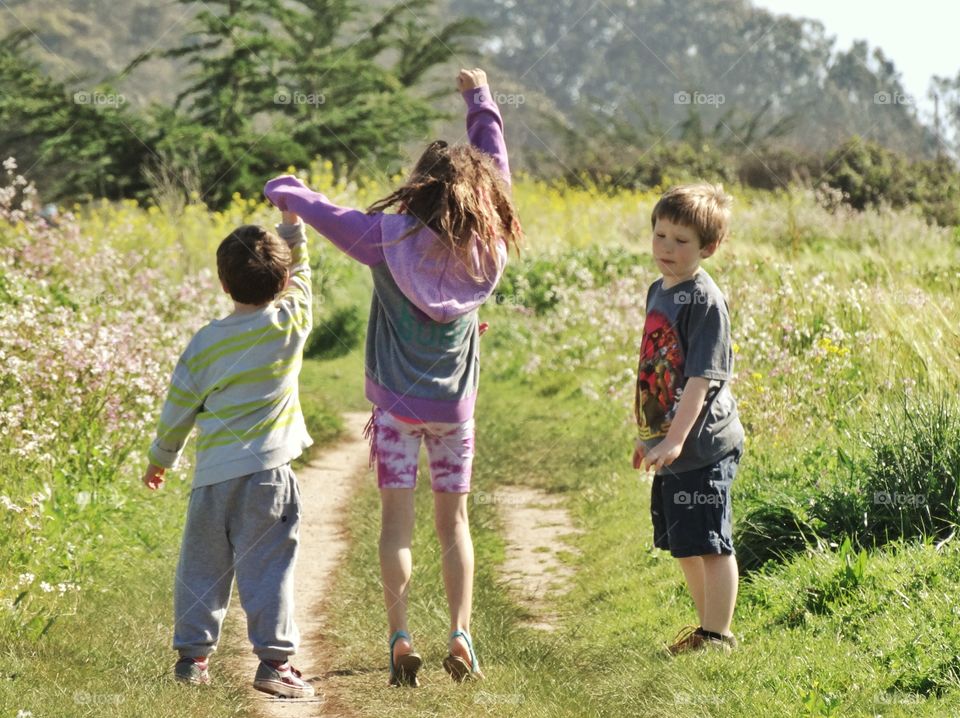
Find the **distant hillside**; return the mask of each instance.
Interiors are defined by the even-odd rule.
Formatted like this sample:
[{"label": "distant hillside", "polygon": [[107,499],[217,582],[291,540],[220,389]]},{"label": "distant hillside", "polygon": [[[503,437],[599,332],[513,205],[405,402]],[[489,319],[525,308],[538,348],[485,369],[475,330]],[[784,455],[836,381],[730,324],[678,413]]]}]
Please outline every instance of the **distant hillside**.
[{"label": "distant hillside", "polygon": [[[488,23],[487,55],[527,90],[542,95],[577,128],[590,127],[588,118],[607,117],[610,125],[634,127],[639,141],[652,141],[664,135],[699,134],[737,146],[756,148],[766,136],[779,145],[816,152],[827,150],[853,135],[864,136],[912,156],[932,156],[934,145],[930,132],[919,121],[912,106],[900,103],[904,93],[893,64],[879,49],[871,50],[863,43],[841,51],[819,21],[776,16],[743,0],[689,0],[681,3],[656,0],[555,0],[551,2],[516,2],[512,0],[450,0],[454,12],[474,15]],[[516,117],[538,135],[542,123],[535,98],[527,98]]]},{"label": "distant hillside", "polygon": [[[488,27],[478,56],[459,58],[466,64],[482,61],[493,68],[518,166],[547,171],[577,164],[592,143],[601,143],[600,155],[622,146],[636,148],[635,155],[669,137],[724,147],[725,152],[748,154],[773,146],[820,154],[857,134],[913,157],[931,157],[935,144],[910,105],[900,103],[903,93],[894,65],[880,51],[861,44],[840,51],[820,22],[773,15],[742,0],[689,0],[680,4],[659,0],[556,0],[549,2],[517,2],[513,0],[448,0],[451,14],[478,16]],[[40,39],[32,50],[50,74],[79,88],[114,75],[143,50],[176,46],[189,29],[192,10],[176,2],[85,0],[8,0],[0,11],[0,34],[29,25]],[[171,100],[184,83],[185,69],[172,60],[153,60],[118,85],[131,104]],[[447,136],[463,128],[458,119],[436,129]]]},{"label": "distant hillside", "polygon": [[[5,0],[0,9],[0,36],[28,26],[35,34],[32,54],[51,75],[74,89],[84,88],[117,74],[140,53],[149,49],[175,46],[187,32],[196,8],[173,1],[127,0],[120,2],[104,0]],[[129,103],[142,104],[150,101],[171,102],[184,81],[182,65],[174,61],[161,59],[152,62],[149,72],[117,84]]]}]

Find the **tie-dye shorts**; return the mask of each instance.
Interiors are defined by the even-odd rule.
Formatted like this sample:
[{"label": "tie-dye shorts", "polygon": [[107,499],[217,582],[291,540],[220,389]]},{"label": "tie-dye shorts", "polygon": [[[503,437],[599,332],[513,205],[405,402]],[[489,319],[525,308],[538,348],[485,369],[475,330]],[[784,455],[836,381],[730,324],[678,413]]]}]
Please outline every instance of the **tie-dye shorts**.
[{"label": "tie-dye shorts", "polygon": [[474,422],[473,418],[461,423],[428,422],[418,423],[406,422],[379,408],[374,408],[369,430],[371,467],[375,462],[379,488],[415,488],[421,440],[425,443],[429,460],[432,490],[436,492],[465,493],[470,491],[474,444]]}]

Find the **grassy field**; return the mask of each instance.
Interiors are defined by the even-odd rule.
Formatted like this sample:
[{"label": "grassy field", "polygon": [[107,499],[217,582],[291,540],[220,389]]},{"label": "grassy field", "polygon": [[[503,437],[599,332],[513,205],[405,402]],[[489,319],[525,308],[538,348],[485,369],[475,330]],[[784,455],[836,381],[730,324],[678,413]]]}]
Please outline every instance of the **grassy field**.
[{"label": "grassy field", "polygon": [[[672,560],[651,548],[648,480],[630,469],[632,389],[646,288],[655,276],[649,256],[649,213],[656,196],[553,188],[519,177],[515,189],[529,243],[522,258],[513,260],[498,295],[481,313],[492,329],[484,338],[475,487],[491,496],[503,485],[529,485],[560,496],[581,532],[565,557],[576,572],[556,607],[562,625],[553,634],[531,630],[497,574],[505,549],[495,500],[470,503],[477,555],[474,633],[487,682],[456,688],[438,666],[445,650],[446,618],[428,491],[419,492],[411,621],[427,666],[422,691],[387,691],[385,629],[376,556],[378,501],[373,485],[361,490],[350,509],[351,544],[330,603],[336,669],[328,689],[361,714],[558,716],[940,716],[960,713],[960,638],[955,627],[960,593],[960,556],[952,538],[960,494],[960,332],[960,236],[955,229],[930,227],[911,211],[850,214],[822,210],[810,192],[736,194],[734,238],[705,265],[729,299],[738,361],[734,388],[749,438],[734,490],[736,541],[744,574],[735,625],[743,647],[729,658],[711,655],[665,660],[658,649],[694,614]],[[77,716],[248,715],[242,686],[228,676],[211,691],[185,692],[170,684],[171,584],[191,474],[187,459],[159,495],[146,495],[138,480],[169,372],[191,333],[228,307],[211,270],[215,245],[236,223],[276,221],[263,203],[237,198],[231,210],[211,214],[201,207],[145,208],[129,203],[80,207],[54,230],[34,223],[10,198],[0,201],[0,344],[5,365],[0,396],[0,632],[3,638],[0,704],[4,715]],[[370,278],[318,239],[314,244],[317,329],[300,379],[304,410],[318,450],[338,438],[341,411],[363,410],[361,351]],[[317,167],[309,181],[343,202],[364,207],[384,186],[332,184],[328,168]]]},{"label": "grassy field", "polygon": [[[493,502],[471,504],[478,568],[474,633],[487,681],[468,687],[453,686],[439,665],[445,652],[446,616],[427,491],[420,498],[410,621],[427,664],[423,690],[397,693],[384,690],[385,630],[376,610],[381,596],[376,572],[377,498],[373,488],[361,495],[350,519],[354,541],[333,601],[338,668],[355,673],[336,687],[362,715],[391,715],[401,706],[411,715],[583,716],[588,715],[699,716],[943,716],[958,711],[955,610],[960,581],[960,552],[920,542],[900,544],[869,554],[862,569],[835,549],[814,550],[745,579],[735,626],[743,648],[729,657],[710,654],[670,660],[661,655],[662,645],[694,615],[674,562],[651,548],[647,482],[638,480],[621,449],[596,437],[630,438],[618,421],[598,406],[585,415],[580,401],[520,394],[516,385],[487,383],[480,411],[477,488],[495,495],[499,485],[519,483],[535,485],[562,495],[584,533],[574,543],[580,554],[569,554],[577,575],[558,607],[563,619],[560,630],[549,634],[521,627],[522,613],[506,599],[494,569],[504,555]],[[760,480],[755,466],[744,463],[744,483]]]}]

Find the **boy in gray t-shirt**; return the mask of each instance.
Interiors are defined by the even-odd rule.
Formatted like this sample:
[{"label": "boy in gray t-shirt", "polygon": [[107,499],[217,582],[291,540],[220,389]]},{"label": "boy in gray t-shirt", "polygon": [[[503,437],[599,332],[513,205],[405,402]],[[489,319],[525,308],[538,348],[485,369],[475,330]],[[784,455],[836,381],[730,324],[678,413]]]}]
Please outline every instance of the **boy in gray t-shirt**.
[{"label": "boy in gray t-shirt", "polygon": [[743,449],[744,433],[729,384],[734,369],[729,314],[722,292],[699,263],[713,254],[727,234],[731,199],[718,185],[698,184],[675,187],[663,195],[652,212],[654,258],[663,276],[652,284],[647,295],[646,316],[639,358],[635,403],[638,436],[633,461],[635,469],[656,469],[650,497],[655,546],[670,551],[681,566],[699,617],[699,626],[683,629],[669,649],[672,654],[709,647],[730,651],[737,643],[730,630],[737,592],[738,570],[733,547],[730,489]]}]

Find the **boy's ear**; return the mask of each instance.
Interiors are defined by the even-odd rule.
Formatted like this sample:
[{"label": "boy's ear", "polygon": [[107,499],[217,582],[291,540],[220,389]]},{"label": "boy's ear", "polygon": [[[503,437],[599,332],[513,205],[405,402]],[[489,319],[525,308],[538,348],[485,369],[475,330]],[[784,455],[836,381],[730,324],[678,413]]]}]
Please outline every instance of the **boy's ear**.
[{"label": "boy's ear", "polygon": [[719,242],[717,241],[703,247],[702,247],[700,251],[700,255],[702,259],[708,258],[714,254],[718,248]]}]

